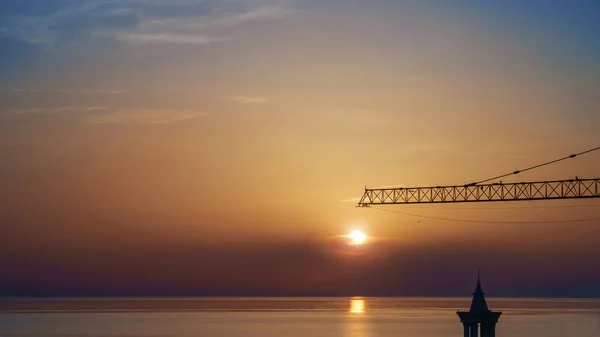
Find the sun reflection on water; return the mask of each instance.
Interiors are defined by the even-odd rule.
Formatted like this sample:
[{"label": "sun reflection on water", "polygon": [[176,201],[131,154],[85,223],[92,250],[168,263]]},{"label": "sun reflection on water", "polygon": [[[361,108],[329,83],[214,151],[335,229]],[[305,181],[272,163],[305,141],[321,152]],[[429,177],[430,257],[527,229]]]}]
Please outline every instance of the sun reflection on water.
[{"label": "sun reflection on water", "polygon": [[362,299],[358,298],[354,298],[350,300],[350,308],[349,312],[353,314],[364,314],[365,312],[365,301]]}]

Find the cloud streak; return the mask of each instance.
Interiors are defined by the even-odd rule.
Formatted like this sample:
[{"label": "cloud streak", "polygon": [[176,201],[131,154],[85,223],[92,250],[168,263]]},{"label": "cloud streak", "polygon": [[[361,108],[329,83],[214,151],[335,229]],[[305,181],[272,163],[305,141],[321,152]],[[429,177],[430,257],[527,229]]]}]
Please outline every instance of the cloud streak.
[{"label": "cloud streak", "polygon": [[[357,293],[367,296],[459,296],[471,290],[473,270],[483,263],[486,267],[487,284],[498,296],[521,296],[526,293],[542,296],[593,296],[599,293],[595,287],[591,293],[577,286],[583,283],[594,284],[600,277],[600,269],[594,263],[600,255],[597,245],[586,243],[578,250],[571,249],[573,244],[568,241],[512,246],[500,241],[483,240],[474,243],[468,240],[416,241],[372,241],[365,250],[358,251],[347,245],[343,237],[329,240],[288,239],[275,242],[266,240],[230,243],[168,243],[145,246],[134,242],[125,246],[96,247],[88,245],[74,250],[67,245],[61,245],[45,254],[46,259],[40,258],[39,254],[21,254],[23,259],[13,260],[0,256],[0,263],[19,271],[4,278],[0,293],[4,296],[19,292],[27,294],[42,290],[48,295],[107,296],[141,295],[150,296],[351,296]],[[559,247],[543,255],[539,254],[540,248]],[[560,268],[555,267],[557,259],[564,261]],[[515,279],[515,273],[523,276]]]},{"label": "cloud streak", "polygon": [[229,99],[229,100],[237,103],[246,104],[262,104],[266,103],[271,102],[271,99],[265,97],[253,96],[232,96],[227,98]]},{"label": "cloud streak", "polygon": [[0,93],[53,93],[76,94],[86,94],[109,95],[114,95],[123,94],[126,92],[124,90],[114,89],[105,89],[83,88],[37,88],[15,87],[7,87],[3,88],[0,88]]},{"label": "cloud streak", "polygon": [[201,35],[169,34],[146,34],[126,33],[118,36],[118,40],[141,44],[195,44],[200,45],[223,41],[232,40],[231,38],[214,37],[207,35]]},{"label": "cloud streak", "polygon": [[97,106],[61,106],[44,108],[37,107],[23,108],[8,108],[0,109],[0,115],[29,115],[33,116],[62,115],[69,115],[81,123],[86,124],[129,124],[133,125],[150,124],[167,124],[184,121],[207,115],[208,114],[192,110],[168,109],[136,107],[135,106],[125,107]]},{"label": "cloud streak", "polygon": [[84,117],[81,121],[86,124],[166,124],[188,120],[207,114],[190,110],[160,109],[156,109],[129,107],[124,107],[116,109],[110,113],[90,114]]},{"label": "cloud streak", "polygon": [[[3,35],[32,44],[52,47],[60,43],[75,43],[99,39],[110,39],[127,43],[178,44],[204,44],[232,40],[241,27],[254,22],[284,19],[295,12],[286,5],[287,1],[275,0],[257,2],[232,0],[215,1],[165,0],[99,0],[77,1],[57,0],[53,7],[40,10],[32,6],[15,6],[21,9],[7,16],[0,16],[0,31]],[[12,4],[18,0],[5,0]]]},{"label": "cloud streak", "polygon": [[4,112],[11,114],[22,115],[32,115],[36,114],[51,115],[55,114],[76,113],[92,113],[105,112],[110,110],[112,108],[105,106],[62,106],[64,107],[41,108],[38,107],[10,109]]}]

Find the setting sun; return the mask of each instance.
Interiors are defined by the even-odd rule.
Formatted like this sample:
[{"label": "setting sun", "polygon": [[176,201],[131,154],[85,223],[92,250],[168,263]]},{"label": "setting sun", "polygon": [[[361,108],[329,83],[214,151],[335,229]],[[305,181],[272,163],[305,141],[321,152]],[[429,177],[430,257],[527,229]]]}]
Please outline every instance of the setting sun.
[{"label": "setting sun", "polygon": [[356,231],[352,231],[348,236],[350,239],[350,244],[355,245],[359,245],[364,244],[367,238],[367,235],[361,231],[355,230]]}]

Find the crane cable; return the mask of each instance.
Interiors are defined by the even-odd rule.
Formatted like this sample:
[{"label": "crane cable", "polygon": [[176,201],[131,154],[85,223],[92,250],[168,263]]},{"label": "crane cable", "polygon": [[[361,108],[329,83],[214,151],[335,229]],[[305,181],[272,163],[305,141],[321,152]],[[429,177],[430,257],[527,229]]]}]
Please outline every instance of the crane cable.
[{"label": "crane cable", "polygon": [[455,210],[517,210],[540,209],[549,209],[572,208],[581,208],[596,207],[600,207],[600,204],[586,204],[584,205],[561,205],[545,206],[541,206],[505,207],[443,207],[436,207],[426,206],[404,207],[402,208],[409,209],[422,209],[450,210],[454,211]]},{"label": "crane cable", "polygon": [[501,224],[541,224],[564,223],[581,222],[596,221],[600,220],[600,218],[574,219],[576,220],[561,220],[539,221],[497,221],[475,220],[460,219],[437,217],[414,214],[386,209],[373,206],[368,207],[387,212],[400,214],[402,215],[434,220],[459,222],[474,223]]},{"label": "crane cable", "polygon": [[557,159],[520,170],[513,171],[513,172],[494,177],[480,181],[471,183],[464,186],[471,186],[480,184],[495,180],[509,176],[518,174],[527,171],[552,164],[558,162],[568,159],[574,158],[581,155],[589,153],[595,151],[600,150],[600,146],[594,148]]},{"label": "crane cable", "polygon": [[[475,220],[460,219],[437,217],[421,215],[392,210],[371,206],[369,207],[382,211],[400,214],[407,216],[436,220],[472,223],[506,224],[540,224],[563,223],[598,221],[600,218],[593,218],[569,220],[532,221],[497,221]],[[558,162],[568,159],[574,158],[594,151],[600,150],[600,146],[564,157],[516,171],[491,178],[465,185],[466,186],[472,186],[513,175],[514,175]]]}]

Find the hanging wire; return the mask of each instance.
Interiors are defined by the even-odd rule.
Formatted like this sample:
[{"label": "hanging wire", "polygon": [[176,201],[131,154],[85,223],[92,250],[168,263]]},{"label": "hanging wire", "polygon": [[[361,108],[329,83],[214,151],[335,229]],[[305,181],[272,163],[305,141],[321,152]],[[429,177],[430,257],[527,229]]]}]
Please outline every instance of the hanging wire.
[{"label": "hanging wire", "polygon": [[541,224],[564,223],[583,222],[596,221],[600,220],[600,218],[574,219],[576,220],[561,220],[539,221],[497,221],[475,220],[459,219],[439,217],[428,216],[396,211],[391,210],[372,206],[369,207],[382,211],[399,214],[407,216],[436,220],[445,221],[461,222],[470,223],[477,223],[500,224]]},{"label": "hanging wire", "polygon": [[494,177],[465,185],[466,186],[471,186],[480,184],[495,180],[509,176],[514,175],[531,170],[552,164],[558,162],[565,160],[570,159],[595,151],[600,150],[600,146],[595,148],[584,151],[577,153],[561,158],[547,162],[530,167],[524,169],[513,171],[513,172]]},{"label": "hanging wire", "polygon": [[542,206],[526,206],[522,207],[518,206],[512,207],[447,207],[435,207],[428,205],[424,204],[420,206],[404,207],[402,208],[409,209],[428,209],[451,210],[516,210],[539,209],[567,208],[583,208],[600,207],[600,204],[572,205],[564,205]]},{"label": "hanging wire", "polygon": [[[541,224],[564,223],[599,221],[600,218],[592,218],[568,220],[531,221],[499,221],[477,220],[460,219],[428,216],[397,211],[376,207],[371,205],[370,207],[381,211],[399,214],[413,217],[443,221],[448,221],[468,223],[508,224]],[[595,151],[600,150],[600,146],[595,148],[594,148],[547,162],[509,173],[472,183],[464,186],[471,186],[480,184],[528,171],[552,164],[586,154]],[[489,209],[516,209],[549,208],[594,207],[600,206],[600,205],[566,205],[564,206],[555,206],[525,207],[503,208],[486,208]],[[471,208],[474,209],[484,209],[482,208]],[[465,210],[470,208],[461,208]]]}]

